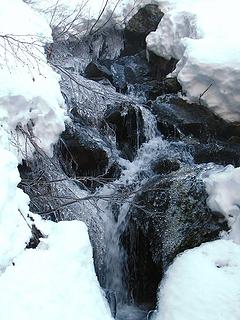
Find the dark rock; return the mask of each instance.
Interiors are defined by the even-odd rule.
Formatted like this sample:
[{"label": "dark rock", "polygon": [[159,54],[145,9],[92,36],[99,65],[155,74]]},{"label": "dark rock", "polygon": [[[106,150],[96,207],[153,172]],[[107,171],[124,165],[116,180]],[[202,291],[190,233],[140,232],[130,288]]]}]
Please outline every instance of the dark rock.
[{"label": "dark rock", "polygon": [[90,62],[87,66],[85,70],[85,76],[90,79],[94,80],[99,79],[103,79],[105,78],[110,80],[111,82],[112,80],[112,74],[110,70],[105,66],[101,64],[98,62]]},{"label": "dark rock", "polygon": [[141,111],[138,107],[128,103],[124,103],[120,104],[116,104],[112,109],[108,110],[105,116],[105,120],[108,125],[110,125],[115,132],[116,138],[117,148],[121,151],[121,155],[125,158],[131,161],[133,160],[141,144],[145,142],[144,129],[144,124],[142,115]]},{"label": "dark rock", "polygon": [[117,311],[117,301],[115,292],[112,290],[105,289],[104,292],[105,292],[105,296],[108,302],[111,312],[112,316],[115,318]]},{"label": "dark rock", "polygon": [[121,169],[118,163],[113,163],[108,169],[105,175],[103,175],[103,179],[106,179],[106,181],[112,181],[116,179],[119,179],[121,175]]},{"label": "dark rock", "polygon": [[129,21],[124,31],[125,44],[124,53],[126,55],[134,54],[135,53],[146,48],[146,44],[145,39],[148,34],[152,31],[155,31],[164,14],[159,8],[158,5],[153,4],[149,4],[139,10]]},{"label": "dark rock", "polygon": [[92,139],[90,130],[87,130],[76,124],[72,127],[68,126],[65,131],[61,136],[61,140],[60,149],[61,157],[63,168],[65,172],[68,176],[91,176],[95,177],[99,175],[105,174],[108,167],[108,157],[106,152],[101,145]]},{"label": "dark rock", "polygon": [[194,159],[194,162],[198,164],[203,163],[207,163],[212,162],[216,164],[222,165],[226,165],[231,164],[237,167],[240,166],[240,145],[236,144],[223,143],[223,142],[216,141],[215,143],[203,144],[196,144],[191,146],[191,152]]},{"label": "dark rock", "polygon": [[168,138],[179,138],[181,134],[186,135],[190,135],[203,141],[208,141],[210,137],[223,136],[223,129],[226,124],[205,107],[201,105],[191,104],[182,99],[175,95],[166,95],[166,96],[157,98],[155,102],[152,105],[152,111],[157,117],[158,125],[159,129],[164,136]]},{"label": "dark rock", "polygon": [[168,78],[164,79],[163,83],[164,87],[165,94],[176,93],[178,93],[182,89],[180,84],[177,79],[178,78],[172,77],[174,78]]},{"label": "dark rock", "polygon": [[146,91],[147,91],[147,99],[150,100],[154,100],[158,97],[165,94],[173,94],[177,93],[181,91],[181,86],[178,82],[176,78],[167,78],[161,81],[155,80],[153,80],[146,83],[146,84],[148,87]]},{"label": "dark rock", "polygon": [[172,58],[173,59],[168,60],[162,57],[160,57],[156,55],[152,52],[148,52],[148,60],[150,67],[150,73],[152,78],[161,81],[169,74],[172,73],[175,68],[178,61],[177,60]]},{"label": "dark rock", "polygon": [[178,254],[187,249],[195,247],[204,242],[213,240],[218,238],[219,232],[227,229],[227,224],[221,215],[212,213],[206,204],[207,196],[203,182],[197,178],[198,174],[203,170],[202,166],[195,169],[191,168],[184,168],[165,176],[157,176],[151,179],[144,187],[141,194],[137,195],[134,203],[129,213],[129,221],[126,229],[122,237],[122,241],[128,256],[128,273],[127,282],[129,285],[129,290],[137,303],[156,303],[156,294],[159,283],[163,274],[176,256]]},{"label": "dark rock", "polygon": [[155,161],[155,162],[152,166],[152,170],[157,174],[167,174],[180,169],[180,162],[174,159],[160,159],[159,161]]}]

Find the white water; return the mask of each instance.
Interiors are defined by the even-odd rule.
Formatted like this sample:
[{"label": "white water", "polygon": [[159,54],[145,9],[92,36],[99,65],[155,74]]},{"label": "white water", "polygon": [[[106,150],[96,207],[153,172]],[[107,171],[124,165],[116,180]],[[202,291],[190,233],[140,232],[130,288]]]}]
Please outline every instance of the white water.
[{"label": "white water", "polygon": [[[100,206],[105,226],[106,257],[105,261],[106,267],[106,281],[105,279],[106,288],[115,294],[117,302],[117,311],[116,320],[136,320],[147,319],[148,310],[144,310],[144,306],[140,307],[135,306],[134,302],[128,293],[124,282],[125,272],[124,266],[126,261],[126,255],[120,243],[120,237],[126,226],[129,208],[132,204],[134,196],[144,182],[145,183],[153,174],[151,167],[151,162],[161,154],[166,154],[168,151],[169,143],[163,140],[157,129],[155,117],[146,109],[142,107],[141,108],[145,126],[144,129],[147,142],[142,145],[138,151],[137,155],[133,162],[119,157],[118,161],[122,168],[122,176],[116,181],[103,187],[100,191],[101,195],[109,196],[110,201],[99,201],[98,205]],[[115,198],[115,194],[120,192],[121,188],[124,193],[128,192],[123,204],[121,199]]]}]

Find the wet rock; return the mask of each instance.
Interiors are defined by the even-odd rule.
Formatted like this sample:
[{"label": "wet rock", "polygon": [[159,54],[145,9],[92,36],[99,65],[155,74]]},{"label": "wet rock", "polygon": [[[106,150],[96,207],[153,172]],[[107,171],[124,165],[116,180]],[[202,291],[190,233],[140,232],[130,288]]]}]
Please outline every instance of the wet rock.
[{"label": "wet rock", "polygon": [[106,112],[105,119],[106,123],[111,126],[115,133],[116,137],[117,148],[121,151],[121,155],[125,158],[131,161],[133,160],[141,144],[145,142],[144,129],[144,123],[141,111],[138,107],[131,104],[123,102],[124,103],[118,104]]},{"label": "wet rock", "polygon": [[156,80],[152,80],[146,83],[147,87],[148,85],[147,94],[147,99],[150,100],[154,100],[158,97],[162,95],[169,94],[173,94],[177,93],[181,91],[181,86],[178,82],[176,78],[167,78],[161,81]]},{"label": "wet rock", "polygon": [[213,162],[213,163],[226,166],[226,165],[231,164],[237,167],[240,166],[240,145],[238,144],[232,144],[216,141],[215,143],[203,144],[196,144],[191,146],[191,152],[193,156],[194,162],[198,164],[202,163],[206,163]]},{"label": "wet rock", "polygon": [[174,78],[168,78],[164,79],[163,83],[164,87],[165,94],[173,93],[177,93],[181,91],[181,89],[182,89],[180,84],[177,79],[178,78],[172,77]]},{"label": "wet rock", "polygon": [[180,162],[174,159],[159,159],[157,162],[156,160],[152,166],[152,170],[157,174],[167,174],[180,169]]},{"label": "wet rock", "polygon": [[112,290],[105,289],[104,292],[105,292],[105,296],[107,300],[108,301],[112,316],[115,318],[117,311],[117,304],[116,295],[114,291]]},{"label": "wet rock", "polygon": [[91,131],[84,128],[79,125],[75,125],[73,126],[68,126],[65,131],[61,136],[60,152],[63,168],[63,169],[68,176],[91,176],[95,177],[101,175],[105,173],[108,167],[108,158],[107,154],[102,145],[94,140],[91,135]]},{"label": "wet rock", "polygon": [[156,116],[158,121],[158,125],[159,129],[165,137],[169,138],[179,138],[181,134],[186,135],[190,135],[202,141],[208,141],[210,137],[223,136],[224,132],[224,127],[226,127],[226,123],[222,120],[217,117],[212,113],[205,107],[200,105],[195,104],[191,104],[182,99],[175,95],[167,95],[163,97],[158,97],[152,105],[152,111]]},{"label": "wet rock", "polygon": [[162,57],[160,57],[156,55],[152,52],[148,52],[148,60],[150,67],[150,73],[153,79],[158,79],[156,80],[162,81],[168,74],[172,73],[175,68],[178,61],[177,60],[172,58],[173,59],[168,60]]},{"label": "wet rock", "polygon": [[121,92],[124,87],[125,89],[128,84],[144,83],[150,80],[150,70],[149,65],[147,61],[145,52],[141,52],[137,54],[132,56],[122,57],[116,60],[112,63],[111,68],[113,79],[113,83],[116,88],[120,89]]},{"label": "wet rock", "polygon": [[219,232],[227,228],[227,224],[221,215],[212,213],[206,204],[207,196],[203,182],[197,178],[203,167],[194,168],[184,168],[166,175],[157,176],[151,179],[144,187],[141,193],[135,197],[135,203],[129,213],[129,222],[122,238],[124,247],[128,255],[128,268],[129,275],[127,281],[129,284],[129,290],[137,303],[155,303],[157,289],[162,276],[177,254],[181,253],[185,250],[199,245],[204,242],[213,240],[218,238]]},{"label": "wet rock", "polygon": [[141,50],[145,49],[146,45],[145,38],[151,31],[155,31],[164,14],[159,8],[158,5],[153,4],[149,4],[139,10],[129,21],[124,31],[124,45],[125,43],[124,54],[126,55],[133,54]]},{"label": "wet rock", "polygon": [[110,70],[105,66],[98,62],[90,62],[87,66],[85,70],[85,76],[88,78],[93,80],[108,79],[111,81],[112,81],[112,74]]}]

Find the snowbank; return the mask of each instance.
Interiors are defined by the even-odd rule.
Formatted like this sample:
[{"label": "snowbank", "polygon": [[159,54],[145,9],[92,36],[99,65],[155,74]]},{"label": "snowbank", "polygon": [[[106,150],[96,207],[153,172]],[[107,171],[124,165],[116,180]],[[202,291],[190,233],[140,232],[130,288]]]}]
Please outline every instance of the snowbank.
[{"label": "snowbank", "polygon": [[15,257],[23,252],[31,236],[31,232],[25,221],[21,214],[27,217],[28,212],[28,196],[24,194],[22,190],[18,189],[17,185],[20,181],[19,174],[17,168],[18,163],[16,157],[10,152],[0,147],[0,174],[1,178],[0,185],[0,254],[0,276],[6,267],[12,263],[14,257]]},{"label": "snowbank", "polygon": [[[28,6],[20,0],[0,1],[0,126],[5,129],[1,131],[0,141],[6,148],[17,147],[18,158],[30,155],[31,150],[26,151],[30,154],[21,154],[20,150],[26,150],[26,139],[22,139],[22,135],[18,132],[14,135],[15,130],[19,125],[25,130],[31,133],[36,143],[46,152],[50,155],[52,154],[52,146],[57,140],[60,134],[64,129],[64,104],[59,85],[59,77],[51,68],[47,63],[43,47],[45,43],[51,41],[51,29],[45,20]],[[8,139],[9,145],[5,145]]]},{"label": "snowbank", "polygon": [[[43,17],[38,14],[26,4],[20,0],[0,1],[0,177],[0,316],[0,320],[33,319],[49,319],[53,320],[68,319],[111,320],[110,310],[98,283],[93,266],[92,250],[88,237],[86,226],[80,222],[63,222],[57,224],[49,221],[43,222],[40,217],[33,216],[38,227],[48,237],[43,239],[37,249],[25,249],[31,237],[31,226],[32,222],[28,215],[33,217],[28,208],[29,198],[17,186],[20,181],[20,177],[17,168],[19,161],[30,156],[33,150],[30,140],[48,154],[52,155],[52,148],[64,128],[64,104],[59,85],[59,76],[48,66],[44,51],[44,43],[51,41],[51,29]],[[26,133],[30,138],[26,139]]]},{"label": "snowbank", "polygon": [[240,168],[234,168],[231,164],[225,168],[216,172],[211,173],[208,178],[205,179],[206,189],[209,195],[207,203],[211,210],[222,213],[226,218],[231,229],[229,235],[231,239],[240,244]]},{"label": "snowbank", "polygon": [[111,320],[110,310],[103,296],[95,274],[92,257],[92,251],[86,227],[82,222],[72,221],[73,222],[48,223],[45,227],[45,232],[48,231],[48,238],[42,240],[36,250],[32,249],[28,249],[20,256],[13,261],[15,265],[8,268],[0,278],[0,316],[1,320],[14,320],[19,319],[30,320],[34,319],[36,320],[49,319],[53,320],[66,319],[73,320],[77,319],[100,320]]},{"label": "snowbank", "polygon": [[159,25],[158,29],[147,37],[147,43],[148,49],[160,56],[170,59],[172,57],[179,60],[175,71],[174,71],[185,92],[188,99],[193,102],[198,102],[201,95],[201,102],[207,105],[215,113],[224,119],[231,122],[240,121],[240,62],[239,58],[240,54],[240,46],[237,40],[240,23],[238,15],[240,7],[239,1],[233,0],[229,0],[227,6],[231,10],[226,10],[226,3],[222,0],[171,0],[164,3],[160,2],[160,6],[165,13]]},{"label": "snowbank", "polygon": [[160,287],[159,296],[159,308],[153,320],[200,320],[204,319],[211,320],[238,320],[240,312],[240,246],[230,241],[224,240],[220,240],[204,244],[197,248],[187,251],[175,259],[174,263],[170,266]]}]

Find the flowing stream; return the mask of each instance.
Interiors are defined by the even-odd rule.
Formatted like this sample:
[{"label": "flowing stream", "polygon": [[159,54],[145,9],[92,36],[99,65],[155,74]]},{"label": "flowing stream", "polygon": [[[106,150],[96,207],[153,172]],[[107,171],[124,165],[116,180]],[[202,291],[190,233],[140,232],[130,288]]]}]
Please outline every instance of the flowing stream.
[{"label": "flowing stream", "polygon": [[117,204],[110,200],[108,203],[102,202],[102,208],[103,218],[105,222],[105,238],[107,251],[105,260],[106,268],[106,278],[105,285],[110,295],[110,304],[114,310],[116,301],[116,320],[137,320],[150,319],[150,311],[145,305],[137,306],[127,289],[125,280],[126,274],[126,254],[121,244],[121,236],[126,226],[130,206],[133,205],[133,200],[134,196],[145,182],[154,175],[151,166],[152,162],[162,155],[163,157],[167,155],[178,158],[180,157],[188,163],[192,161],[192,157],[188,154],[180,154],[175,144],[171,145],[170,143],[163,139],[160,133],[157,129],[157,124],[155,116],[147,109],[142,106],[140,106],[144,122],[144,131],[146,138],[146,142],[139,148],[135,159],[131,162],[120,157],[117,159],[123,169],[121,177],[109,186],[104,186],[100,192],[102,194],[114,194],[115,190],[122,186],[123,191],[131,190],[130,195],[123,204]]},{"label": "flowing stream", "polygon": [[[69,135],[73,142],[91,154],[91,147],[80,144],[85,140],[86,144],[94,142],[93,151],[104,151],[107,155],[110,165],[115,162],[120,169],[120,176],[106,181],[94,190],[74,179],[79,174],[72,169],[72,153],[65,152],[64,157],[62,152],[68,140],[56,148],[56,156],[54,160],[45,159],[37,162],[36,168],[22,168],[22,175],[29,179],[29,172],[35,182],[42,171],[43,186],[49,187],[48,181],[57,181],[54,185],[51,207],[63,207],[61,213],[58,209],[54,217],[56,221],[63,220],[79,219],[87,224],[94,251],[95,265],[99,280],[106,293],[115,320],[151,320],[152,307],[143,303],[137,304],[127,282],[129,273],[127,260],[128,256],[123,246],[122,236],[128,224],[131,208],[136,207],[135,198],[149,179],[157,175],[153,168],[153,164],[160,160],[173,160],[178,162],[179,168],[194,168],[195,164],[187,142],[183,139],[175,139],[165,140],[157,128],[157,118],[146,105],[149,98],[145,92],[152,82],[146,60],[139,56],[136,61],[136,56],[123,57],[117,60],[121,48],[118,36],[112,34],[110,43],[118,43],[111,56],[103,57],[112,59],[113,83],[105,79],[93,81],[86,79],[84,71],[89,62],[98,59],[99,51],[97,57],[91,56],[88,41],[83,46],[80,42],[74,47],[69,49],[64,43],[56,44],[54,59],[54,63],[61,66],[63,70],[61,87],[69,112],[72,121]],[[117,144],[117,134],[114,128],[108,127],[109,131],[104,131],[100,121],[106,121],[106,111],[119,105],[123,107],[122,113],[128,113],[135,108],[136,136],[134,155],[130,161]],[[40,190],[25,190],[30,196],[33,211],[38,212],[46,211],[44,198],[36,197],[36,193],[48,193],[50,189]],[[64,206],[65,197],[70,199],[83,198],[91,198],[85,201],[76,201],[73,205]],[[124,80],[127,84],[125,94],[118,93],[117,84]],[[136,79],[137,84],[129,84],[126,74],[131,78],[133,74]],[[90,176],[97,177],[99,161],[95,159],[96,169],[95,175],[91,172]],[[136,73],[131,67],[131,60],[134,67],[139,59],[144,62],[138,64]],[[143,83],[148,73],[148,83]],[[86,170],[89,170],[88,163],[85,163]],[[199,140],[194,144],[199,148]],[[92,199],[93,191],[97,199]],[[65,71],[71,72],[71,78]],[[82,150],[81,156],[86,156]],[[75,169],[79,167],[77,162]],[[71,170],[68,172],[68,164]],[[138,76],[142,77],[139,81]],[[39,189],[43,188],[40,184]]]}]

